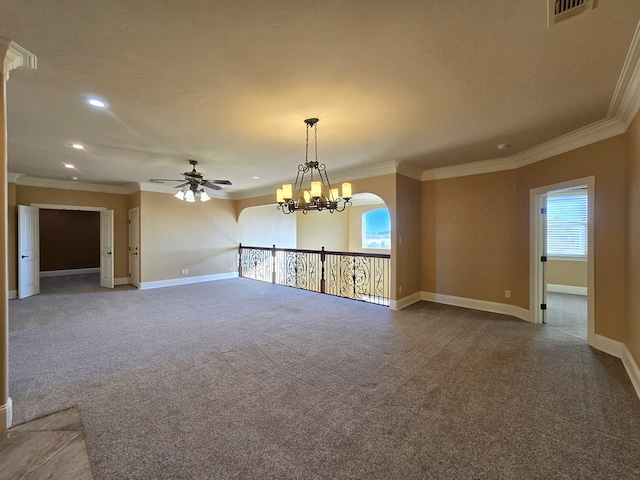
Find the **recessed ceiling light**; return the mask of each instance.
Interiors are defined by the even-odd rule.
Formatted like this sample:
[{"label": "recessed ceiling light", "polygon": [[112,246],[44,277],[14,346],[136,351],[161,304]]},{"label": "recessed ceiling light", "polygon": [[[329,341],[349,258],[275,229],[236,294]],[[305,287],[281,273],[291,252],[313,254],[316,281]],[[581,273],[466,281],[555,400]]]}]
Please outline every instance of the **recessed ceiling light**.
[{"label": "recessed ceiling light", "polygon": [[71,178],[71,180],[76,181],[78,180],[78,177],[77,176],[73,176],[69,178]]},{"label": "recessed ceiling light", "polygon": [[503,150],[511,148],[513,146],[510,144],[498,144],[497,147],[498,150]]},{"label": "recessed ceiling light", "polygon": [[97,98],[89,98],[88,101],[89,104],[97,108],[104,108],[107,106],[105,102]]},{"label": "recessed ceiling light", "polygon": [[261,178],[258,176],[252,176],[252,179],[254,180],[258,180]]},{"label": "recessed ceiling light", "polygon": [[75,168],[74,165],[66,163],[63,164],[65,168],[71,169]]},{"label": "recessed ceiling light", "polygon": [[74,143],[70,145],[75,149],[80,150],[84,150],[85,147],[82,144]]}]

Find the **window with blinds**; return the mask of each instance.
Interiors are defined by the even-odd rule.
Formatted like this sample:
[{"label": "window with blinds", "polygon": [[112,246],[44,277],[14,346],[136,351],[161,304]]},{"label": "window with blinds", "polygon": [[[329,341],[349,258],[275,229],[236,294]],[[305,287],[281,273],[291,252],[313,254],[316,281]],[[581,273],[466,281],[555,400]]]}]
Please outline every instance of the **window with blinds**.
[{"label": "window with blinds", "polygon": [[547,196],[547,255],[551,257],[569,257],[575,259],[586,259],[587,255],[588,223],[588,198],[586,189],[568,190],[550,192]]}]

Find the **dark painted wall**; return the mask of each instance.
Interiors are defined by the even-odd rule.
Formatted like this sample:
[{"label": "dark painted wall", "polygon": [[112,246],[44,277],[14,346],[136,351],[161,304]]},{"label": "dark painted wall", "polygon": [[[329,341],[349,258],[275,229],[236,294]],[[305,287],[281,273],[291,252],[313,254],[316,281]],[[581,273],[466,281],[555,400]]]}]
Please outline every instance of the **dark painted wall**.
[{"label": "dark painted wall", "polygon": [[45,271],[87,268],[95,268],[100,266],[100,213],[93,211],[73,211],[40,209],[40,270]]}]

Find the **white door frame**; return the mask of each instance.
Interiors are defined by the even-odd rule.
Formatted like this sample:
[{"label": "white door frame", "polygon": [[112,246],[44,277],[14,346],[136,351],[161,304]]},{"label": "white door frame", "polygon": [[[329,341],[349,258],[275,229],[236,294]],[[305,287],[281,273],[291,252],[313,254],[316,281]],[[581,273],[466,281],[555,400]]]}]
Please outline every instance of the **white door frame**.
[{"label": "white door frame", "polygon": [[39,271],[40,266],[39,231],[39,209],[31,206],[22,205],[18,205],[17,238],[18,247],[17,252],[17,269],[18,279],[17,298],[21,299],[38,294],[40,290]]},{"label": "white door frame", "polygon": [[530,302],[530,310],[531,318],[534,323],[542,323],[543,317],[543,312],[540,308],[543,296],[542,288],[546,289],[546,284],[541,288],[543,278],[541,256],[543,252],[542,234],[543,230],[543,217],[540,213],[540,208],[544,203],[544,197],[548,192],[565,188],[587,185],[588,195],[587,286],[587,343],[594,347],[595,335],[595,324],[594,277],[594,236],[595,202],[595,176],[590,176],[535,188],[530,190]]},{"label": "white door frame", "polygon": [[[101,212],[109,210],[105,207],[84,206],[68,205],[48,204],[32,203],[30,207],[35,207],[39,209],[64,210],[79,211],[90,211]],[[41,274],[38,270],[37,275]],[[38,236],[39,234],[39,226],[38,228]],[[102,278],[102,271],[101,276]]]},{"label": "white door frame", "polygon": [[[140,289],[140,240],[139,219],[140,207],[135,207],[128,210],[129,230],[129,247],[128,251],[129,259],[129,279],[130,283]],[[135,218],[134,222],[131,218]]]}]

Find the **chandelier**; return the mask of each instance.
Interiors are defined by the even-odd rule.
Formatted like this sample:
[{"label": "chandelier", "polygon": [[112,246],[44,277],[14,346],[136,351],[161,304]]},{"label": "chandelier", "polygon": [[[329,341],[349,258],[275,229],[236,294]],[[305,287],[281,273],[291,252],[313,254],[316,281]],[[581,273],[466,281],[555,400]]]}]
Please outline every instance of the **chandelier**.
[{"label": "chandelier", "polygon": [[[297,211],[302,211],[305,215],[311,210],[327,210],[332,213],[336,211],[341,212],[351,204],[352,190],[351,184],[347,182],[342,184],[342,197],[338,188],[332,188],[328,178],[325,165],[318,162],[317,145],[317,124],[320,119],[314,118],[304,120],[306,127],[306,139],[305,162],[298,165],[298,171],[294,185],[286,184],[276,190],[277,208],[287,214]],[[314,129],[315,145],[315,160],[309,160],[309,128]],[[305,174],[309,174],[309,185],[305,190],[304,186]]]},{"label": "chandelier", "polygon": [[181,200],[191,203],[195,202],[197,197],[203,202],[210,200],[212,198],[205,192],[204,188],[200,189],[197,184],[193,183],[187,188],[183,188],[173,196]]}]

